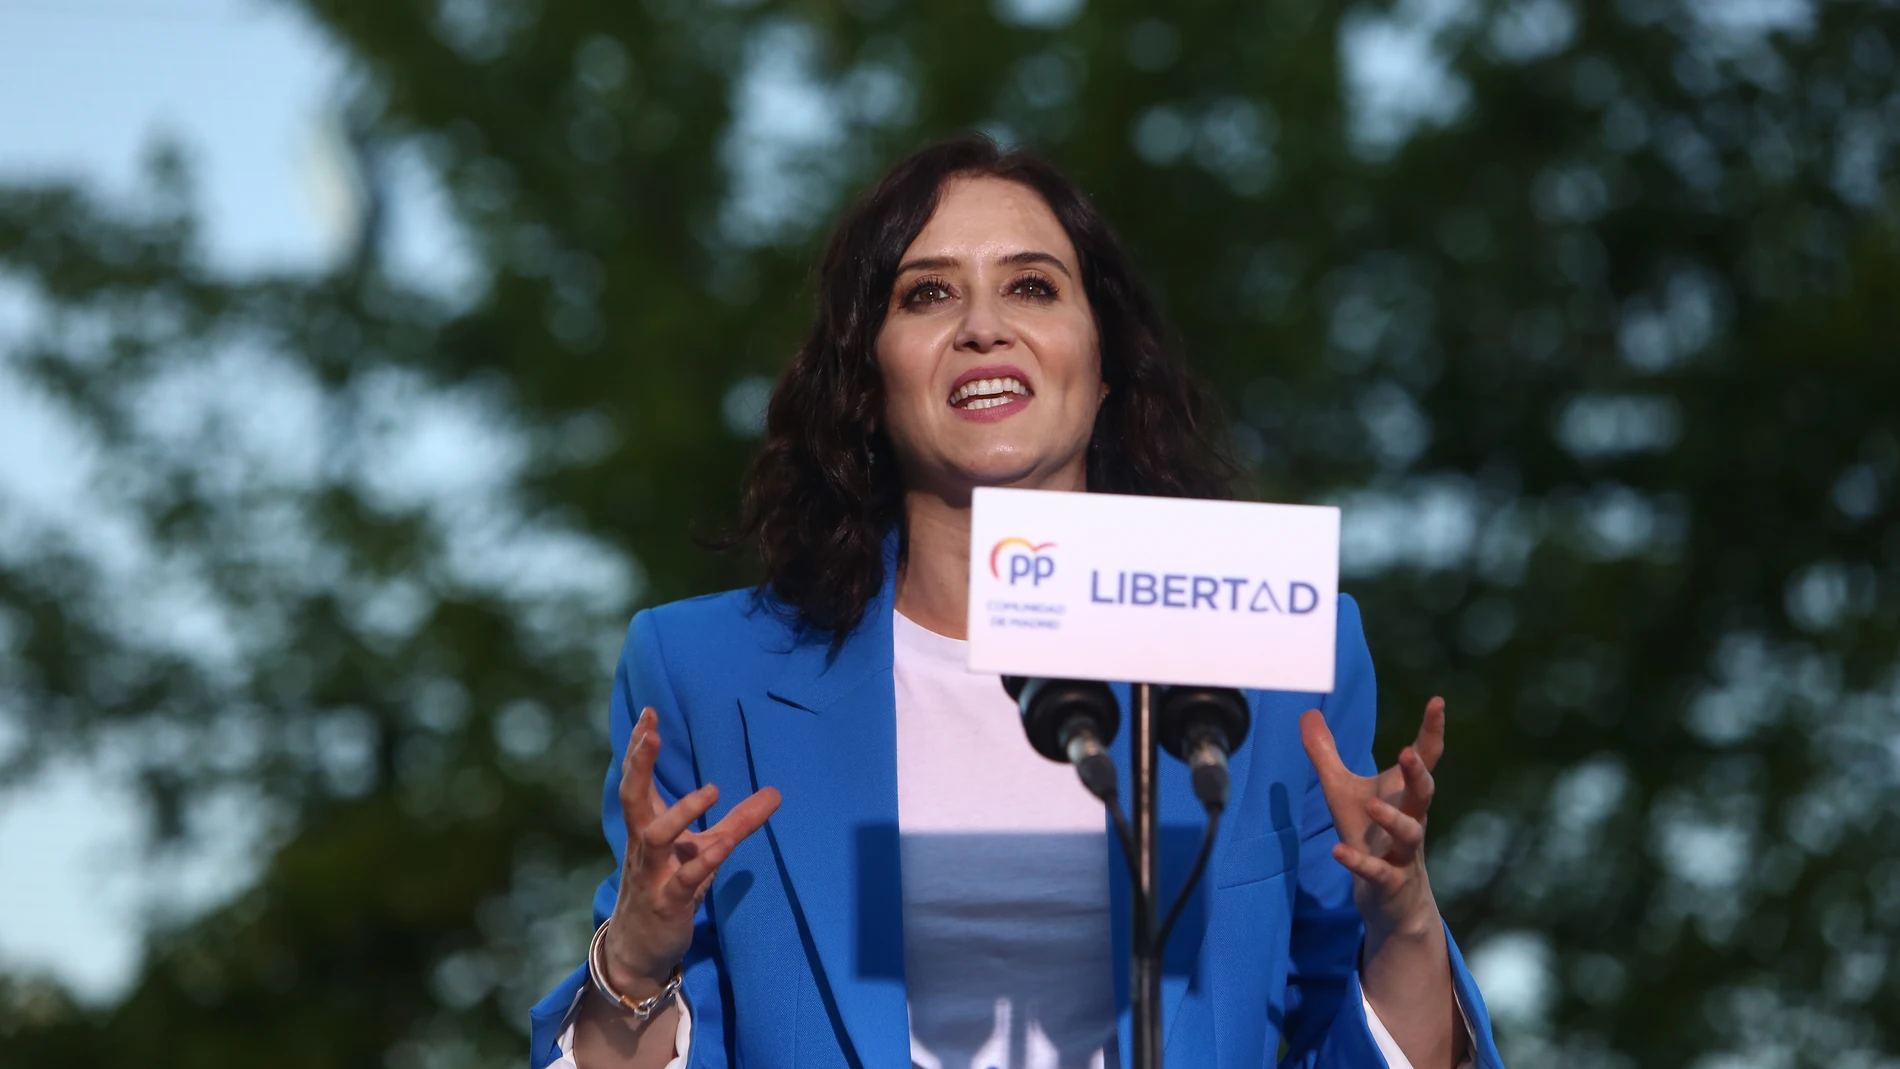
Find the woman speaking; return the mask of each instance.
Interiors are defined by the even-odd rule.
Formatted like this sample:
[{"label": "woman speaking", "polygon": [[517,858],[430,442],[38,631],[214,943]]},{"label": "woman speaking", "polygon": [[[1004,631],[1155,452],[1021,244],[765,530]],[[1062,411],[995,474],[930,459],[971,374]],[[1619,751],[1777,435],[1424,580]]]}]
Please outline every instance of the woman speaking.
[{"label": "woman speaking", "polygon": [[[965,651],[971,496],[977,486],[1225,498],[1231,476],[1202,403],[1125,251],[1085,194],[1046,163],[969,136],[929,147],[898,163],[839,223],[822,263],[815,326],[770,399],[764,445],[746,484],[742,533],[763,559],[763,585],[647,609],[634,617],[615,678],[603,825],[621,868],[598,889],[590,959],[532,1012],[535,1066],[772,1069],[1101,1069],[1121,1065],[1129,1045],[1125,977],[1128,880],[1101,805],[1025,742],[1015,707],[995,676],[968,672]],[[1199,918],[1176,931],[1163,975],[1165,1056],[1182,1069],[1254,1069],[1266,1065],[1501,1069],[1482,1001],[1438,914],[1423,862],[1424,828],[1445,727],[1441,702],[1428,703],[1416,741],[1383,773],[1373,765],[1374,679],[1355,604],[1341,596],[1335,691],[1324,695],[1247,691],[1255,727],[1235,755],[1234,796],[1208,868]],[[1191,795],[1163,793],[1162,812],[1199,812]]]}]

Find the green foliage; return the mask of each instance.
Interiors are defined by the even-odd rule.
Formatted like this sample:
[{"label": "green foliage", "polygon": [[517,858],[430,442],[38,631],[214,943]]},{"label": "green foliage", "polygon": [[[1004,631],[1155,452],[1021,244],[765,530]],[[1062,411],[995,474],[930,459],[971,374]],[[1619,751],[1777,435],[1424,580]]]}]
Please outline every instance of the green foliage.
[{"label": "green foliage", "polygon": [[[99,491],[133,548],[117,566],[0,510],[0,702],[20,733],[0,772],[17,779],[62,752],[131,752],[159,846],[216,833],[231,803],[256,816],[266,850],[255,885],[209,915],[157,926],[139,984],[121,1007],[89,1012],[29,979],[0,990],[0,1065],[457,1065],[519,1062],[526,1005],[580,956],[590,889],[607,862],[594,824],[610,658],[632,607],[748,582],[749,565],[693,546],[733,516],[759,378],[775,375],[804,327],[816,241],[848,191],[923,138],[974,125],[1039,145],[1085,182],[1150,271],[1196,365],[1236,414],[1235,441],[1265,499],[1337,501],[1347,507],[1347,587],[1362,599],[1384,686],[1382,758],[1408,736],[1429,693],[1448,696],[1452,731],[1433,823],[1434,886],[1467,949],[1517,947],[1549,970],[1541,1007],[1522,990],[1491,991],[1512,1065],[1678,1066],[1732,1050],[1790,1065],[1856,1064],[1897,1044],[1900,845],[1895,839],[1900,432],[1900,243],[1889,166],[1900,121],[1900,12],[1889,2],[1792,3],[1783,25],[1747,26],[1743,5],[1652,0],[1363,4],[1092,4],[1068,18],[1003,18],[972,5],[305,1],[303,7],[357,65],[357,108],[375,145],[414,149],[441,178],[480,269],[477,292],[448,305],[389,277],[370,242],[352,263],[324,276],[227,277],[204,265],[180,168],[159,160],[149,205],[113,206],[58,187],[0,189],[0,277],[29,294],[37,314],[8,359],[94,437]],[[523,446],[502,499],[460,506],[388,490],[389,436],[432,397],[477,413]],[[321,439],[290,472],[250,453],[240,391],[260,376],[313,398]],[[573,583],[522,583],[467,552],[469,533],[569,545],[595,569]],[[1342,42],[1420,46],[1437,88],[1381,98]],[[230,384],[218,414],[180,428],[153,417],[178,384]]]}]

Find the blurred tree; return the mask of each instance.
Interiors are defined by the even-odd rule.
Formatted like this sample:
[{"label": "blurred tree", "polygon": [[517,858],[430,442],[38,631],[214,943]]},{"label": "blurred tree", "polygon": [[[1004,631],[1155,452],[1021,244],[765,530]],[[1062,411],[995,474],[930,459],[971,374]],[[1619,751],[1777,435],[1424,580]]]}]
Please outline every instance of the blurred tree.
[{"label": "blurred tree", "polygon": [[[1889,1],[1465,0],[1139,5],[1052,0],[904,7],[881,0],[762,4],[303,1],[355,65],[353,111],[372,144],[417,154],[443,183],[480,271],[469,293],[444,301],[390,273],[372,242],[328,276],[230,278],[205,267],[181,167],[159,160],[149,204],[113,206],[61,187],[0,190],[0,274],[33,308],[8,366],[87,429],[106,553],[0,510],[0,699],[13,728],[4,774],[18,779],[61,753],[116,754],[149,799],[155,851],[248,824],[263,851],[255,881],[212,913],[156,923],[141,979],[121,1007],[91,1012],[27,977],[0,989],[0,1065],[446,1065],[518,1063],[525,1006],[581,953],[589,889],[607,862],[593,825],[608,666],[631,607],[748,581],[747,563],[695,550],[690,535],[730,517],[764,391],[804,325],[815,241],[847,192],[920,139],[970,126],[1042,147],[1091,187],[1153,275],[1196,363],[1236,412],[1235,443],[1267,499],[1337,501],[1346,507],[1346,586],[1362,598],[1386,684],[1384,756],[1410,733],[1427,694],[1448,695],[1453,732],[1434,824],[1434,884],[1463,941],[1497,978],[1489,992],[1512,1065],[1873,1064],[1900,1042],[1900,851],[1897,847],[1900,399],[1900,241],[1890,167],[1900,122],[1900,11]],[[493,448],[462,459],[501,489],[436,495],[392,458],[447,411]]]}]

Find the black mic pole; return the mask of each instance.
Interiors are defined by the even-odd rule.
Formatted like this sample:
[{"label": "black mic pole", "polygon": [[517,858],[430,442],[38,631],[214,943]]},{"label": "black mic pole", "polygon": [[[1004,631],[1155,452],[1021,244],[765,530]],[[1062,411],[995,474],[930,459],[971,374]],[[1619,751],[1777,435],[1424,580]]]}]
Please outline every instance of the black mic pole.
[{"label": "black mic pole", "polygon": [[1154,939],[1158,890],[1158,791],[1157,768],[1158,746],[1151,684],[1137,682],[1134,686],[1135,711],[1131,749],[1131,776],[1133,783],[1133,835],[1136,856],[1132,858],[1135,881],[1132,897],[1132,960],[1130,998],[1134,1050],[1131,1064],[1137,1069],[1162,1069],[1161,1001],[1162,949]]}]

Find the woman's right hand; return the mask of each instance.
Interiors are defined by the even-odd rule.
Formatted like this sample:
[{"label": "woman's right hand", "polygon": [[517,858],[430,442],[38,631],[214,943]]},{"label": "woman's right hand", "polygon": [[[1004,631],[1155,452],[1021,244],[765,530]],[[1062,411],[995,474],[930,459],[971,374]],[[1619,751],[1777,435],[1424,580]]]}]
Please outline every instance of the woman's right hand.
[{"label": "woman's right hand", "polygon": [[781,803],[779,791],[766,786],[737,805],[709,830],[697,833],[689,828],[717,802],[718,788],[708,783],[667,807],[655,786],[653,772],[661,743],[655,710],[647,706],[636,723],[623,762],[619,795],[628,831],[618,896],[602,948],[609,980],[622,995],[641,1000],[660,990],[691,944],[696,911],[720,865],[740,842],[763,825]]}]

